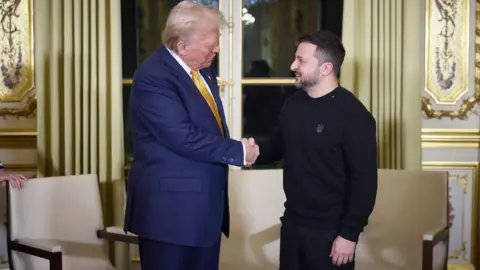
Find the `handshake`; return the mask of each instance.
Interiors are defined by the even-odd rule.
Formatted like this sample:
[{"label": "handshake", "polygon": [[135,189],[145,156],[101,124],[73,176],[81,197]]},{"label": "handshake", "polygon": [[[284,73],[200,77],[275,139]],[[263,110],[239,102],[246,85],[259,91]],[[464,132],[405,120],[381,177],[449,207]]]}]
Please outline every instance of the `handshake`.
[{"label": "handshake", "polygon": [[246,162],[245,166],[252,166],[255,162],[257,158],[260,154],[259,147],[255,142],[254,138],[250,138],[248,139],[245,138],[241,140],[245,148],[245,160]]}]

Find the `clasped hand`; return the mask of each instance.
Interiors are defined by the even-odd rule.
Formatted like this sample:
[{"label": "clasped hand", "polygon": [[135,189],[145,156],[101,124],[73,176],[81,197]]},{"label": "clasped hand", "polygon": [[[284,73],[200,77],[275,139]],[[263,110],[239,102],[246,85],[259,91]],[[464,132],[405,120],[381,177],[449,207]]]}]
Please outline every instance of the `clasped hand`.
[{"label": "clasped hand", "polygon": [[246,162],[246,166],[251,166],[253,165],[260,154],[259,147],[255,142],[256,141],[252,138],[247,139],[245,138],[240,141],[244,144],[246,153],[245,154]]},{"label": "clasped hand", "polygon": [[356,243],[348,240],[340,236],[339,236],[334,240],[331,251],[330,256],[332,259],[332,263],[337,266],[339,266],[347,264],[352,262],[354,258]]},{"label": "clasped hand", "polygon": [[20,174],[11,173],[7,172],[2,169],[0,169],[0,182],[3,181],[8,181],[11,185],[12,187],[17,188],[22,188],[27,180],[28,179],[24,176]]}]

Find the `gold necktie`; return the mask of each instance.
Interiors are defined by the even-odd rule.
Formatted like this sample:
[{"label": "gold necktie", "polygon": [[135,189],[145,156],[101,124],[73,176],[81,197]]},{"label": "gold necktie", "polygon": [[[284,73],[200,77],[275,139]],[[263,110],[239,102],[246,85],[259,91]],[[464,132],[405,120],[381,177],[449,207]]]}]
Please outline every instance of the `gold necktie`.
[{"label": "gold necktie", "polygon": [[193,81],[196,86],[210,107],[219,126],[223,136],[225,136],[221,118],[218,109],[212,96],[203,82],[198,73],[198,71],[192,70],[191,73]]}]

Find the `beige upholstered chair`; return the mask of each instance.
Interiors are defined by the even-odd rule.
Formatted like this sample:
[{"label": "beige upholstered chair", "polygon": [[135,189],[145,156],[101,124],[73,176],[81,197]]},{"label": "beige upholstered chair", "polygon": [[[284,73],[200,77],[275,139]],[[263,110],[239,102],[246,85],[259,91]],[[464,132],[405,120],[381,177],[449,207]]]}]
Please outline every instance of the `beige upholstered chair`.
[{"label": "beige upholstered chair", "polygon": [[80,175],[78,176],[69,176],[31,179],[22,190],[8,188],[8,226],[9,230],[8,243],[11,269],[18,270],[42,270],[46,269],[55,270],[81,270],[85,269],[98,270],[115,270],[107,256],[107,240],[137,243],[136,235],[125,234],[121,228],[114,227],[104,228],[103,216],[98,183],[96,175]]},{"label": "beige upholstered chair", "polygon": [[368,225],[361,235],[357,249],[356,256],[358,270],[368,270],[373,269],[378,270],[447,269],[449,228],[447,215],[448,203],[448,176],[446,172],[424,172],[389,170],[379,170],[379,181],[376,204]]},{"label": "beige upholstered chair", "polygon": [[[361,236],[356,253],[356,270],[421,270],[446,269],[448,240],[447,213],[448,192],[447,173],[393,170],[379,170],[379,185],[376,205],[367,227]],[[279,217],[283,214],[285,197],[283,191],[281,170],[251,170],[249,171],[233,171],[230,175],[231,221],[231,238],[222,242],[221,263],[221,270],[278,270],[280,224]]]}]

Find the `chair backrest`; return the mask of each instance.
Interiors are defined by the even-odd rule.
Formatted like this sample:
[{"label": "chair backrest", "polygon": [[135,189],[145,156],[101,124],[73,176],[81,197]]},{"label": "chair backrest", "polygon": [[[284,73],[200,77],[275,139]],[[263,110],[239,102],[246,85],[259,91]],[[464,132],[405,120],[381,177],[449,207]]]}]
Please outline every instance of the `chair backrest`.
[{"label": "chair backrest", "polygon": [[[373,212],[369,219],[369,223],[360,237],[356,253],[357,269],[375,269],[379,270],[402,269],[422,269],[422,245],[423,235],[436,229],[445,228],[448,223],[447,213],[448,209],[448,174],[444,172],[410,171],[398,170],[379,170],[379,178],[376,205]],[[441,259],[438,263],[442,264]]]},{"label": "chair backrest", "polygon": [[285,198],[283,190],[282,174],[283,170],[244,170],[242,171],[231,171],[229,181],[230,209],[230,235],[229,239],[222,241],[220,264],[220,270],[278,270],[280,223],[279,218],[283,215]]},{"label": "chair backrest", "polygon": [[[403,171],[398,170],[379,170],[379,185],[375,209],[370,218],[369,224],[361,236],[356,255],[357,270],[378,270],[421,269],[423,235],[433,229],[447,225],[447,174],[442,172]],[[230,171],[229,190],[230,198],[231,234],[229,239],[222,242],[220,269],[231,270],[271,270],[278,269],[280,225],[279,218],[283,215],[285,198],[283,187],[283,170],[245,170],[243,171]]]},{"label": "chair backrest", "polygon": [[65,176],[30,179],[21,190],[9,188],[9,205],[10,238],[14,240],[19,238],[42,239],[98,245],[103,245],[103,241],[97,239],[96,230],[104,228],[101,202],[98,182],[96,174],[87,175]]}]

